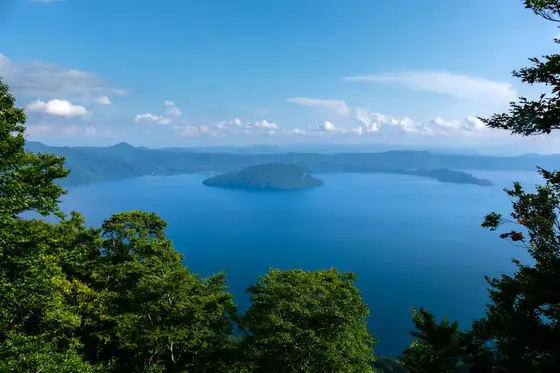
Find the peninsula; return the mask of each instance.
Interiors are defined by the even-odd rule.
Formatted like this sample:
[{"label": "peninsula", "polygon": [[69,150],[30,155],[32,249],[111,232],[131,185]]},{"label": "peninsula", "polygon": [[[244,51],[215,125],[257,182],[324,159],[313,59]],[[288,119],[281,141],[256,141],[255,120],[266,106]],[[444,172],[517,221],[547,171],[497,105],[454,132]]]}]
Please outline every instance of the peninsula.
[{"label": "peninsula", "polygon": [[426,177],[434,179],[444,183],[471,184],[481,186],[493,186],[493,184],[490,180],[476,177],[469,173],[456,171],[447,169],[434,169],[432,170],[422,169],[405,172],[411,175]]},{"label": "peninsula", "polygon": [[209,178],[203,181],[204,186],[220,187],[234,189],[257,190],[288,190],[309,188],[323,185],[322,181],[311,176],[302,168],[294,164],[278,163],[271,163],[269,164],[255,165],[244,168],[239,171],[217,175]]}]

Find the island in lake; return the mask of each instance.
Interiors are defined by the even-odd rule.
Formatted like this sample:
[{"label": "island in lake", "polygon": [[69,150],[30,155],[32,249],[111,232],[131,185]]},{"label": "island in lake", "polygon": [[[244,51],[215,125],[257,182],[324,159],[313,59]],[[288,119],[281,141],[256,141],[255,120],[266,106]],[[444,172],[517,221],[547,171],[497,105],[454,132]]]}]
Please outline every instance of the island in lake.
[{"label": "island in lake", "polygon": [[412,175],[426,177],[435,179],[441,182],[447,183],[466,184],[471,184],[481,186],[493,186],[493,184],[490,180],[476,177],[471,174],[447,169],[434,169],[432,170],[422,169],[408,171],[407,173]]},{"label": "island in lake", "polygon": [[294,164],[278,163],[270,163],[272,164],[255,165],[244,168],[239,171],[217,175],[202,181],[205,186],[219,187],[235,189],[256,190],[290,190],[316,187],[324,184],[322,181],[310,175],[302,168]]}]

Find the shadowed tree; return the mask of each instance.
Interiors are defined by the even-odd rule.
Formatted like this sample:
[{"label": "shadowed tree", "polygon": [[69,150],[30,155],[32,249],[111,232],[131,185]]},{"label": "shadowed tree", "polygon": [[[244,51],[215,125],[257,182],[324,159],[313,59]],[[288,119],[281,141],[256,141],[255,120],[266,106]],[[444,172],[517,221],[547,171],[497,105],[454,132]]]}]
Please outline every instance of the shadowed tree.
[{"label": "shadowed tree", "polygon": [[[528,192],[518,183],[514,183],[513,188],[505,190],[513,200],[513,210],[510,220],[497,213],[489,214],[482,225],[494,231],[505,224],[514,224],[515,228],[501,232],[500,237],[509,240],[528,251],[533,260],[531,264],[523,264],[513,259],[517,269],[513,275],[503,275],[499,278],[488,278],[490,301],[484,318],[474,321],[472,330],[465,335],[460,359],[469,367],[471,372],[524,372],[539,373],[560,371],[560,224],[558,217],[560,202],[560,172],[538,169],[545,181],[544,185],[537,186],[535,192]],[[513,75],[528,84],[542,84],[550,88],[550,92],[542,94],[537,100],[532,101],[522,97],[518,102],[511,102],[509,112],[480,119],[490,128],[503,129],[522,136],[548,134],[560,127],[560,55],[554,54],[530,59],[532,66],[515,71]],[[430,372],[429,358],[435,349],[439,355],[446,350],[430,341],[427,346],[417,342],[407,350],[408,358],[413,350],[417,357],[415,361],[406,360],[410,370],[418,372]],[[549,21],[560,22],[560,0],[524,0],[525,7]],[[560,44],[560,39],[554,39],[555,44]],[[423,349],[427,349],[427,353],[423,356]]]},{"label": "shadowed tree", "polygon": [[409,373],[439,372],[440,373],[455,373],[460,372],[459,365],[462,356],[463,340],[464,336],[459,330],[457,322],[450,323],[448,319],[444,318],[440,323],[436,322],[434,316],[423,308],[413,310],[413,322],[415,330],[411,332],[412,336],[416,339],[404,352],[404,356],[401,360],[402,365],[406,368]]}]

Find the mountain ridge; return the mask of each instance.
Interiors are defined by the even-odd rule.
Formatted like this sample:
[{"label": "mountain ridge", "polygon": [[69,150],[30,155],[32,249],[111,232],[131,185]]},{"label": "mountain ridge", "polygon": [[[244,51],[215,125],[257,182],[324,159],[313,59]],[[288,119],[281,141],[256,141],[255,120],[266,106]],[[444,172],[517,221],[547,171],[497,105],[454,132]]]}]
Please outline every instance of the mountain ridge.
[{"label": "mountain ridge", "polygon": [[[180,150],[185,148],[152,149],[136,147],[124,142],[107,147],[54,147],[38,142],[27,142],[26,150],[35,152],[52,153],[66,158],[67,165],[72,171],[65,183],[69,185],[83,184],[105,180],[118,179],[148,175],[172,175],[205,172],[215,172],[222,173],[235,171],[248,166],[270,163],[296,163],[313,173],[387,173],[410,174],[412,170],[444,170],[461,172],[461,170],[514,171],[536,171],[536,165],[552,170],[558,163],[559,155],[545,155],[525,157],[500,157],[492,156],[439,154],[426,151],[404,151],[398,150],[376,153],[304,153],[297,152],[277,153],[192,152]],[[423,172],[420,176],[438,179],[433,173]],[[468,180],[465,175],[456,174],[458,180]],[[480,183],[473,179],[474,183]]]}]

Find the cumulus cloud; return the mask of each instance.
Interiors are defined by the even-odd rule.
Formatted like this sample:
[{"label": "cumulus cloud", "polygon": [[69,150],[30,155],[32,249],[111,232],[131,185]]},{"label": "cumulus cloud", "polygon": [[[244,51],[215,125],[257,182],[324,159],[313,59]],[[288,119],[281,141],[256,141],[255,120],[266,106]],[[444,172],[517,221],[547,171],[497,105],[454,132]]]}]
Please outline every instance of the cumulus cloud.
[{"label": "cumulus cloud", "polygon": [[348,132],[341,127],[338,127],[335,125],[330,121],[325,121],[324,123],[318,126],[309,128],[310,131],[318,132],[335,133],[345,133]]},{"label": "cumulus cloud", "polygon": [[166,125],[171,123],[171,119],[161,116],[154,115],[148,112],[149,113],[138,114],[134,117],[135,122],[139,122],[144,121],[154,122],[159,124]]},{"label": "cumulus cloud", "polygon": [[342,100],[331,100],[311,98],[297,97],[289,98],[286,101],[290,103],[294,103],[302,106],[327,109],[335,112],[340,115],[345,116],[350,115],[351,111],[346,102]]},{"label": "cumulus cloud", "polygon": [[287,134],[296,135],[307,135],[307,132],[308,131],[297,128],[293,128],[295,129],[285,131]]},{"label": "cumulus cloud", "polygon": [[364,81],[374,83],[388,83],[397,84],[416,91],[427,91],[450,95],[462,99],[476,99],[481,100],[504,101],[508,102],[514,99],[518,96],[517,91],[508,83],[492,81],[481,77],[471,76],[441,71],[408,71],[402,72],[376,74],[346,77],[345,81]]},{"label": "cumulus cloud", "polygon": [[264,135],[262,134],[272,135],[283,132],[276,123],[265,120],[253,121],[245,121],[237,118],[235,119],[225,120],[212,124],[198,125],[181,123],[183,124],[175,124],[171,127],[175,133],[179,135],[186,136],[206,135],[215,136],[242,135]]},{"label": "cumulus cloud", "polygon": [[402,117],[400,118],[375,112],[365,108],[358,107],[354,109],[354,116],[360,125],[359,130],[355,129],[356,134],[378,132],[383,127],[390,127],[396,129],[397,131],[410,132],[418,132],[417,124],[410,118],[406,117]]},{"label": "cumulus cloud", "polygon": [[85,107],[78,105],[73,105],[70,101],[57,99],[53,99],[48,101],[36,100],[28,104],[26,108],[29,112],[33,112],[47,115],[64,117],[68,118],[77,117],[82,117],[87,115],[88,113]]},{"label": "cumulus cloud", "polygon": [[451,120],[438,117],[425,121],[416,121],[408,117],[399,117],[381,113],[365,108],[360,107],[350,108],[348,104],[344,101],[331,101],[319,99],[303,98],[296,99],[292,98],[286,101],[299,103],[302,105],[312,108],[335,108],[340,109],[344,108],[343,112],[346,113],[346,110],[351,114],[341,119],[343,125],[335,125],[329,120],[325,121],[322,125],[307,128],[303,133],[314,132],[318,132],[363,135],[371,134],[386,135],[412,134],[427,135],[451,135],[487,133],[487,129],[481,121],[477,118],[472,116],[468,117],[463,120],[451,119]]},{"label": "cumulus cloud", "polygon": [[421,135],[443,135],[450,136],[455,135],[459,136],[488,133],[488,129],[484,125],[477,117],[470,116],[462,120],[454,119],[445,119],[441,117],[437,117],[426,121],[416,121],[408,117],[397,117],[390,115],[380,113],[364,108],[355,108],[354,115],[360,126],[352,128],[352,132],[360,135],[370,133],[393,134],[395,135],[407,133],[413,133]]},{"label": "cumulus cloud", "polygon": [[42,62],[17,62],[13,61],[4,55],[0,53],[0,75],[10,87],[11,91],[15,94],[27,97],[40,97],[44,99],[48,99],[62,97],[67,99],[94,100],[100,96],[111,94],[127,94],[126,90],[117,87],[100,76],[96,74],[84,71],[62,67]]},{"label": "cumulus cloud", "polygon": [[237,118],[230,120],[222,121],[216,124],[215,128],[223,131],[230,134],[237,134],[241,133],[250,134],[251,132],[267,130],[268,131],[274,131],[279,129],[278,124],[270,122],[266,120],[254,121],[243,121]]},{"label": "cumulus cloud", "polygon": [[134,119],[137,122],[147,121],[148,122],[152,122],[163,125],[167,125],[173,123],[175,119],[174,118],[182,115],[181,111],[176,106],[172,101],[166,100],[163,104],[166,108],[164,115],[155,115],[149,112],[144,113],[136,115]]}]

